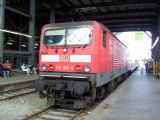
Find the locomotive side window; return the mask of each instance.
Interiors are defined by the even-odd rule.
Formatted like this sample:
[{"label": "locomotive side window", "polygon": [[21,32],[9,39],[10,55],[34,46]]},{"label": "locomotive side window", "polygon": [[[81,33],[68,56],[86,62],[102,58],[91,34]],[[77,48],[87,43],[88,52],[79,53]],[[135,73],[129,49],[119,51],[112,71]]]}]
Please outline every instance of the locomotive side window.
[{"label": "locomotive side window", "polygon": [[106,48],[106,31],[103,31],[103,47]]},{"label": "locomotive side window", "polygon": [[47,45],[64,45],[65,41],[65,29],[52,29],[50,30],[46,30],[44,35],[44,39],[43,43]]}]

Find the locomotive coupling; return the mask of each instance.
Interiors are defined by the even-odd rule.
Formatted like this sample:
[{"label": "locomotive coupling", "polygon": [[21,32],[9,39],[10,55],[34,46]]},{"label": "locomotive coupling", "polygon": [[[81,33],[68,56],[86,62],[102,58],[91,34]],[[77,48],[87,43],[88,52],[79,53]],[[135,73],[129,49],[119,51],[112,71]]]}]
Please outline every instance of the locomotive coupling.
[{"label": "locomotive coupling", "polygon": [[62,83],[61,86],[60,95],[60,99],[64,99],[65,97],[65,88],[67,88],[67,84],[66,83]]}]

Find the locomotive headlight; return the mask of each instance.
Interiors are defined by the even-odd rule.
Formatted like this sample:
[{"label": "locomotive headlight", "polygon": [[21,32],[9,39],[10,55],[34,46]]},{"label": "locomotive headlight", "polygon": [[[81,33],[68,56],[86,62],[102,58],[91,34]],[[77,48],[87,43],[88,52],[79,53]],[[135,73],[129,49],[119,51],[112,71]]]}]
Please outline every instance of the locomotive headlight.
[{"label": "locomotive headlight", "polygon": [[43,72],[44,71],[47,69],[46,65],[43,64],[41,68],[42,68]]},{"label": "locomotive headlight", "polygon": [[83,69],[84,71],[85,72],[90,72],[91,69],[90,66],[86,65],[86,67],[85,65]]}]

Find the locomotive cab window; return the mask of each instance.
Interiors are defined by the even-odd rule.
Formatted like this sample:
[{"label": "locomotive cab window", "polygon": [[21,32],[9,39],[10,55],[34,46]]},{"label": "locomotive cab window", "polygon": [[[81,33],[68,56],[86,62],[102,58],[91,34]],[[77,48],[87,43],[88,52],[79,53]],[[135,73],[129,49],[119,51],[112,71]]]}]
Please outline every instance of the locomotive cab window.
[{"label": "locomotive cab window", "polygon": [[106,31],[103,31],[103,47],[106,48]]},{"label": "locomotive cab window", "polygon": [[65,38],[64,40],[65,36],[65,29],[55,29],[57,30],[53,29],[51,30],[46,30],[44,35],[44,39],[43,43],[47,45],[64,45],[65,41],[64,42]]},{"label": "locomotive cab window", "polygon": [[75,27],[71,28],[68,28],[67,31],[67,39],[66,42],[67,40],[67,45],[85,45],[89,43],[91,38],[91,29],[88,27]]},{"label": "locomotive cab window", "polygon": [[70,27],[55,29],[49,29],[44,32],[44,38],[43,42],[45,45],[52,46],[56,46],[73,45],[85,45],[90,43],[91,39],[91,35],[92,31],[91,28],[86,26],[87,27]]}]

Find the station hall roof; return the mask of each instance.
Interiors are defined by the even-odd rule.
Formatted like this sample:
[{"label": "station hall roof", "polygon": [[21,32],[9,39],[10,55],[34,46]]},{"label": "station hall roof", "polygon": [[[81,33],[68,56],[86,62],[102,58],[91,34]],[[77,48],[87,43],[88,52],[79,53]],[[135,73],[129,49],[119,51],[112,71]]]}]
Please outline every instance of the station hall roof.
[{"label": "station hall roof", "polygon": [[[151,31],[152,29],[156,29],[156,28],[158,24],[158,16],[160,16],[159,12],[160,6],[159,8],[160,2],[159,0],[36,0],[36,19],[38,19],[38,23],[36,23],[40,26],[46,24],[44,23],[49,23],[50,8],[55,6],[55,18],[56,22],[80,21],[89,20],[95,20],[102,23],[108,27],[112,32],[133,31]],[[29,0],[5,0],[6,4],[6,8],[15,8],[27,14],[29,13]]]}]

